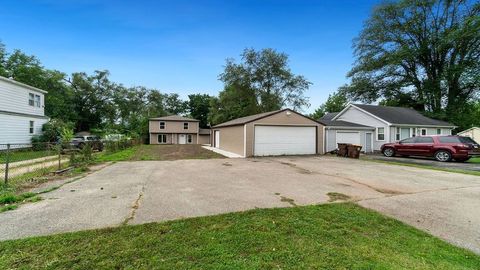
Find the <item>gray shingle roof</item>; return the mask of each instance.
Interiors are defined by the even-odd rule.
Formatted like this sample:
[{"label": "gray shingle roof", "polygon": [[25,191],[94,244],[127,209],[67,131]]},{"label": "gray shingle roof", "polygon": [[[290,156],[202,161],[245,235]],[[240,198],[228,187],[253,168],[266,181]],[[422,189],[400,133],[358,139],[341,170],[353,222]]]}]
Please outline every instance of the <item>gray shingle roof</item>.
[{"label": "gray shingle roof", "polygon": [[182,121],[199,122],[199,120],[194,119],[181,116],[177,115],[169,115],[171,116],[158,117],[154,118],[150,118],[150,120],[156,120],[173,121]]},{"label": "gray shingle roof", "polygon": [[401,107],[395,107],[374,105],[356,104],[352,104],[355,106],[388,122],[392,124],[409,125],[417,125],[440,126],[447,126],[451,127],[456,126],[450,123],[443,121],[435,119],[430,118],[423,115],[419,112],[413,109]]},{"label": "gray shingle roof", "polygon": [[343,127],[364,128],[370,128],[374,129],[374,127],[353,123],[345,121],[339,121],[323,120],[321,119],[318,121],[328,127],[329,126]]},{"label": "gray shingle roof", "polygon": [[321,116],[320,120],[332,120],[337,114],[338,116],[338,112],[334,112],[336,113],[326,113],[322,118]]},{"label": "gray shingle roof", "polygon": [[199,134],[202,135],[210,135],[211,131],[210,129],[199,129]]}]

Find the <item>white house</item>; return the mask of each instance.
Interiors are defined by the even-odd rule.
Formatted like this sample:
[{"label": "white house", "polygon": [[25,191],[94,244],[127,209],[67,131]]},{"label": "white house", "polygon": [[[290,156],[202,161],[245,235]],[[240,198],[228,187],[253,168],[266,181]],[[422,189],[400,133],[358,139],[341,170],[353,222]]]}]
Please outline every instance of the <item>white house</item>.
[{"label": "white house", "polygon": [[459,131],[457,135],[470,137],[471,138],[475,141],[478,142],[480,141],[480,128],[478,127],[473,127],[466,130],[460,132]]},{"label": "white house", "polygon": [[30,144],[32,136],[41,134],[42,125],[49,120],[44,114],[44,107],[45,103],[44,96],[47,92],[43,90],[21,83],[11,79],[0,76],[0,144]]},{"label": "white house", "polygon": [[[373,150],[379,150],[384,143],[399,141],[413,136],[432,135],[450,135],[455,127],[453,124],[443,121],[430,118],[423,115],[417,111],[409,108],[359,104],[349,104],[340,112],[336,114],[331,118],[331,122],[340,121],[364,126],[360,127],[351,126],[348,128],[351,133],[348,137],[354,143],[359,141],[367,146],[372,145]],[[365,131],[365,127],[370,127],[372,131]],[[366,138],[371,138],[371,142],[364,142]]]}]

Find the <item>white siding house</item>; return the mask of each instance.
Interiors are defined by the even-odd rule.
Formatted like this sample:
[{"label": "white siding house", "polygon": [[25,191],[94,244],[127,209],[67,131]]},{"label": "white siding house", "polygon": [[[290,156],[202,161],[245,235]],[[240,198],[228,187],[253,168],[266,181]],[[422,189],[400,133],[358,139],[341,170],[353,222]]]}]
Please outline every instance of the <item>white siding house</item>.
[{"label": "white siding house", "polygon": [[0,76],[0,144],[30,144],[32,136],[41,134],[42,125],[49,120],[44,114],[44,96],[47,92],[43,90]]},{"label": "white siding house", "polygon": [[434,119],[427,117],[412,109],[408,108],[358,104],[349,104],[340,112],[336,114],[331,120],[331,122],[339,121],[344,122],[358,124],[373,128],[373,150],[379,150],[383,144],[402,140],[413,136],[432,135],[451,135],[452,131],[455,127],[453,124],[443,121]]}]

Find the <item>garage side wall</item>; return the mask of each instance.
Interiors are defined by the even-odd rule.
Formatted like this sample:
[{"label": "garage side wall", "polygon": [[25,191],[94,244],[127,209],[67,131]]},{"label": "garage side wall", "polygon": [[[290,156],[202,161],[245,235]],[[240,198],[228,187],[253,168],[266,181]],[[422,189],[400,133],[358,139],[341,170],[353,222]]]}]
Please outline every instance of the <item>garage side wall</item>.
[{"label": "garage side wall", "polygon": [[323,140],[324,141],[323,134],[324,136],[323,129],[324,126],[318,123],[307,118],[292,112],[290,115],[287,115],[285,111],[283,111],[276,114],[246,124],[246,147],[245,152],[247,157],[253,156],[254,152],[254,129],[255,125],[273,125],[296,126],[317,126],[317,154],[324,154]]},{"label": "garage side wall", "polygon": [[213,135],[215,131],[220,131],[220,145],[218,148],[226,151],[241,155],[242,157],[244,154],[244,125],[240,125],[236,126],[233,126],[216,128],[212,130],[212,141],[216,140]]},{"label": "garage side wall", "polygon": [[204,134],[198,136],[198,144],[210,144],[210,135],[202,135]]}]

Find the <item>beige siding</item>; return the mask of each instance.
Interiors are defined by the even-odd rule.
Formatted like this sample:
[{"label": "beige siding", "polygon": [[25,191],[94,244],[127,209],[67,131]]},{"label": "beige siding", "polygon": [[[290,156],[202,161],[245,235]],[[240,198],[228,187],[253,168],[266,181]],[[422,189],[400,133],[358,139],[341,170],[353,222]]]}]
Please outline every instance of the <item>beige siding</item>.
[{"label": "beige siding", "polygon": [[210,135],[199,135],[198,140],[198,144],[210,144]]},{"label": "beige siding", "polygon": [[480,128],[476,128],[477,127],[461,132],[459,132],[458,135],[463,136],[467,136],[471,138],[477,142],[480,142]]},{"label": "beige siding", "polygon": [[246,124],[246,156],[248,157],[253,156],[254,150],[254,125],[274,125],[297,126],[317,126],[317,154],[324,154],[323,140],[324,142],[323,133],[323,125],[320,124],[312,120],[298,114],[291,112],[289,116],[285,110],[281,112],[262,119],[257,120],[253,122]]},{"label": "beige siding", "polygon": [[[150,144],[159,144],[158,141],[158,135],[161,133],[150,133]],[[172,134],[166,134],[167,136],[167,143],[165,144],[172,144]]]},{"label": "beige siding", "polygon": [[[179,134],[166,133],[167,137],[167,143],[165,144],[178,144],[178,136]],[[158,141],[158,137],[156,136],[163,133],[150,133],[150,144],[159,144]],[[197,144],[197,135],[195,134],[190,134],[192,137],[192,141],[190,144]],[[188,142],[186,143],[189,144]]]},{"label": "beige siding", "polygon": [[[149,123],[149,132],[152,133],[198,133],[199,129],[199,122],[188,122],[187,123],[189,123],[189,127],[188,129],[184,129],[184,123],[186,123],[186,122],[176,121],[166,121],[154,120],[150,120]],[[161,122],[165,122],[165,129],[160,129],[159,124]]]},{"label": "beige siding", "polygon": [[[244,125],[239,125],[237,126],[233,126],[217,128],[213,129],[212,134],[214,134],[214,131],[220,131],[220,149],[244,156]],[[212,137],[212,141],[215,141],[214,137]]]}]

